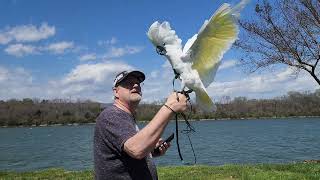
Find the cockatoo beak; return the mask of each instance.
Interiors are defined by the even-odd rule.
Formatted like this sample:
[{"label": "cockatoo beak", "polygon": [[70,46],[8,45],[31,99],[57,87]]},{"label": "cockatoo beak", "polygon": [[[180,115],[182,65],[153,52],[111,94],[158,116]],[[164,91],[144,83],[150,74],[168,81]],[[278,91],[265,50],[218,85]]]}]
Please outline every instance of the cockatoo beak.
[{"label": "cockatoo beak", "polygon": [[166,49],[162,46],[157,46],[156,48],[156,52],[160,55],[165,55],[167,53]]}]

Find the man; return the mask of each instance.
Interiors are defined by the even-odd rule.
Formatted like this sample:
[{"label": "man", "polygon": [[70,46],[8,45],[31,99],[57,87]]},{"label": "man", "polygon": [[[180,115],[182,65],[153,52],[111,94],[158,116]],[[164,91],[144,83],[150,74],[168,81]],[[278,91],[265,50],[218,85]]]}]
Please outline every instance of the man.
[{"label": "man", "polygon": [[[144,128],[139,131],[134,117],[135,111],[141,99],[142,95],[140,83],[145,80],[145,75],[139,71],[123,71],[116,76],[113,86],[114,100],[114,104],[106,108],[99,116],[96,121],[94,136],[94,157],[95,179],[137,179],[141,180],[146,179],[158,179],[156,168],[151,159],[154,148],[159,146],[164,141],[160,138],[169,120],[170,116],[176,112],[181,112],[187,110],[187,98],[182,94],[172,93],[168,98],[165,104],[160,109],[152,120]],[[170,146],[170,143],[165,143],[160,146],[160,152],[159,156],[163,155]]]}]

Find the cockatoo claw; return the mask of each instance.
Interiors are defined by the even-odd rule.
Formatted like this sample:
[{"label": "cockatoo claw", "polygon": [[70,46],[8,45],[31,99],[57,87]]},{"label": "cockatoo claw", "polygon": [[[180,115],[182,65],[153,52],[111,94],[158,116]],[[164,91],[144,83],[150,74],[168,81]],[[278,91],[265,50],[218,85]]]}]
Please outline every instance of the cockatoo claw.
[{"label": "cockatoo claw", "polygon": [[193,92],[193,90],[192,89],[186,90],[183,89],[181,92],[183,94],[187,97],[187,100],[191,99],[190,98],[189,94]]}]

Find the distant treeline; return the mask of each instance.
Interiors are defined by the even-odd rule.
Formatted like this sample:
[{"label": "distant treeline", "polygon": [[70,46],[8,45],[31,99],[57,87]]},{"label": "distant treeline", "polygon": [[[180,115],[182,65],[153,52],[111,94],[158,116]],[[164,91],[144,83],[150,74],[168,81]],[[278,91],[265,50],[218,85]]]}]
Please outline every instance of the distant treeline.
[{"label": "distant treeline", "polygon": [[59,124],[82,123],[87,123],[94,122],[97,115],[101,112],[100,103],[93,102],[89,101],[84,101],[72,102],[68,100],[61,99],[49,100],[42,100],[26,98],[20,101],[12,99],[7,101],[0,101],[0,126],[19,126],[21,125],[26,126],[37,125],[35,126],[44,125]]},{"label": "distant treeline", "polygon": [[[217,111],[213,113],[205,113],[200,111],[199,108],[194,105],[192,107],[192,112],[187,112],[190,116],[191,119],[218,119],[229,118],[233,119],[250,118],[275,117],[309,116],[320,116],[320,88],[314,92],[290,92],[284,96],[271,99],[248,99],[245,97],[237,97],[233,99],[227,96],[223,97],[217,105]],[[93,123],[105,105],[95,102],[89,101],[82,101],[72,102],[68,100],[59,99],[51,100],[42,100],[25,98],[27,99],[17,100],[0,101],[0,126],[21,126],[63,124],[80,123],[78,124],[89,123]],[[137,111],[136,119],[146,121],[151,120],[155,114],[162,106],[163,102],[156,102],[151,104],[140,104]]]}]

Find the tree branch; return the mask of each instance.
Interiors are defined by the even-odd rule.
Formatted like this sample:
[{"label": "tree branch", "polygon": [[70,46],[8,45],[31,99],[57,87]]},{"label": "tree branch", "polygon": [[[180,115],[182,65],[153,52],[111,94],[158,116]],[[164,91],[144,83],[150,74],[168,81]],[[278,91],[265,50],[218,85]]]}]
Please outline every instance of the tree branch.
[{"label": "tree branch", "polygon": [[[300,0],[300,1],[310,12],[311,13],[318,24],[319,26],[320,24],[320,19],[319,15],[316,10],[313,6],[312,2],[309,0]],[[320,1],[318,0],[319,2],[320,4]]]}]

